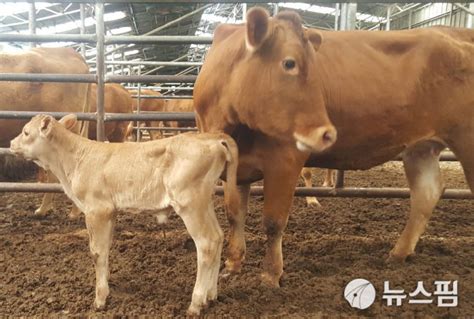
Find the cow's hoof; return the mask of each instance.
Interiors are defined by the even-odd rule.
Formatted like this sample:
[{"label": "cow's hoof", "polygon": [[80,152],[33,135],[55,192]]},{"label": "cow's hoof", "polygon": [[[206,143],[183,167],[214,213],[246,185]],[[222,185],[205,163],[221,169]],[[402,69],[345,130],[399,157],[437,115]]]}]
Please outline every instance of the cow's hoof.
[{"label": "cow's hoof", "polygon": [[308,197],[307,199],[306,197],[306,202],[308,207],[322,207],[322,206],[319,202],[316,197]]},{"label": "cow's hoof", "polygon": [[239,273],[231,270],[230,271],[227,267],[223,269],[219,274],[219,278],[225,279],[235,275]]},{"label": "cow's hoof", "polygon": [[279,288],[280,286],[280,284],[279,279],[281,278],[268,274],[270,273],[265,272],[260,275],[262,282],[263,283],[267,286],[273,288]]}]

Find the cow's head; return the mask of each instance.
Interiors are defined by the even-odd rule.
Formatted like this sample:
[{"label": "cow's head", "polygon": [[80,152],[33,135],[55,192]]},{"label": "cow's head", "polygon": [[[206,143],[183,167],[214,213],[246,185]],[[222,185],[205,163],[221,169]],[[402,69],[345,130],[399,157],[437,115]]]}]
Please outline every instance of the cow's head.
[{"label": "cow's head", "polygon": [[272,19],[263,8],[252,8],[247,15],[246,25],[221,25],[215,32],[213,45],[207,57],[195,87],[195,106],[205,130],[208,116],[215,116],[211,107],[215,105],[226,110],[224,118],[233,124],[241,123],[271,136],[294,141],[299,150],[305,151],[322,152],[336,141],[336,130],[328,118],[324,102],[324,98],[316,64],[316,53],[322,40],[320,32],[308,32],[303,27],[299,16],[292,12],[282,12]]},{"label": "cow's head", "polygon": [[70,130],[76,125],[77,119],[75,115],[71,114],[63,117],[59,122],[49,115],[38,115],[32,118],[31,121],[26,124],[20,134],[10,142],[10,151],[15,155],[20,156],[29,160],[40,161],[51,152],[51,141],[56,134],[61,134],[61,129],[58,130],[58,126],[62,126]]}]

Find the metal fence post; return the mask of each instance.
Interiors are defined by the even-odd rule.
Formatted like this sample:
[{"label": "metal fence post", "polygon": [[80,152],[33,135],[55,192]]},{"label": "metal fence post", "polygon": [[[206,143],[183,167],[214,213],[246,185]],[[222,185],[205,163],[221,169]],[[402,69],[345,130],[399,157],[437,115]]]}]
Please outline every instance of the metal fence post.
[{"label": "metal fence post", "polygon": [[104,44],[105,40],[104,11],[104,3],[98,2],[95,7],[96,27],[97,45],[96,43],[97,57],[96,71],[97,79],[97,141],[105,141],[105,129],[104,125],[105,113],[104,107],[105,81],[105,59]]},{"label": "metal fence post", "polygon": [[[30,3],[29,10],[29,16],[28,14],[29,20],[29,33],[32,35],[36,34],[36,10],[35,3],[34,1]],[[35,42],[31,42],[30,45],[31,48],[36,47],[36,43]]]}]

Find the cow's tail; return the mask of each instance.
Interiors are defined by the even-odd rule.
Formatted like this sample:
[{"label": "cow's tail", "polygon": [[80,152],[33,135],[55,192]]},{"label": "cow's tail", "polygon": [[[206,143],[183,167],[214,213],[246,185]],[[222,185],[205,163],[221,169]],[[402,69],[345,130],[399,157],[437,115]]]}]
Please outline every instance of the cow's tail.
[{"label": "cow's tail", "polygon": [[237,213],[240,203],[240,196],[237,187],[237,181],[238,155],[238,148],[236,142],[229,136],[224,137],[226,138],[221,139],[221,144],[225,147],[226,161],[226,183],[224,183],[224,197],[226,208],[228,211]]}]

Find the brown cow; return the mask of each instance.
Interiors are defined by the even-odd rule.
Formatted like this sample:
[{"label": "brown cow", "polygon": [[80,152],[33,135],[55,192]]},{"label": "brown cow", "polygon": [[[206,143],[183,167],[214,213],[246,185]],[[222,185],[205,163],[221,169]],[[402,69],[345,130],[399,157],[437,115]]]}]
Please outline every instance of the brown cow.
[{"label": "brown cow", "polygon": [[[132,99],[128,91],[119,84],[105,84],[105,91],[104,108],[106,112],[113,113],[132,113]],[[105,122],[105,136],[109,142],[121,142],[125,141],[127,128],[129,122],[117,122]],[[46,193],[43,197],[41,205],[39,208],[35,210],[35,215],[46,215],[53,207],[54,193]],[[89,99],[89,104],[92,112],[96,112],[97,94],[97,88],[96,84],[92,84]],[[57,182],[57,179],[48,172],[45,174],[40,170],[38,181],[45,182]],[[96,138],[96,126],[94,121],[89,127],[88,137],[94,141]],[[68,217],[74,218],[79,216],[80,211],[74,204]]]},{"label": "brown cow", "polygon": [[[162,112],[165,106],[165,100],[156,98],[141,98],[140,101],[140,111],[151,112]],[[161,93],[153,90],[147,89],[140,89],[140,95],[145,95],[161,97]],[[162,137],[160,131],[151,130],[147,130],[149,135],[152,140]],[[129,136],[131,136],[133,140],[136,140],[133,130],[133,122],[131,122],[129,127],[127,131]],[[152,121],[143,121],[144,127],[152,127],[156,125],[156,122]],[[133,97],[133,111],[137,111],[138,107],[138,101],[137,97]],[[138,90],[129,90],[130,94],[134,95],[138,95]]]},{"label": "brown cow", "polygon": [[[55,112],[61,111],[68,112],[83,112],[88,110],[87,97],[90,84],[84,83],[25,82],[3,82],[1,84],[1,93],[0,110],[22,111]],[[71,48],[35,48],[19,53],[0,53],[0,73],[23,73],[76,74],[89,74],[89,68],[82,56]],[[24,120],[12,120],[0,119],[0,147],[8,147],[10,140],[21,132],[21,128],[28,122]],[[13,162],[5,159],[5,167],[0,168],[8,177],[14,171],[9,164]],[[74,129],[79,132],[79,125]]]},{"label": "brown cow", "polygon": [[73,115],[65,116],[59,123],[50,116],[38,115],[25,126],[22,133],[11,142],[11,152],[34,161],[44,168],[52,171],[58,178],[65,192],[84,213],[89,236],[90,250],[95,264],[96,284],[94,306],[99,309],[104,308],[109,291],[108,281],[109,275],[109,255],[117,210],[140,210],[154,209],[166,214],[173,210],[182,218],[187,229],[195,243],[197,251],[197,271],[196,280],[188,313],[192,315],[198,315],[208,302],[217,298],[217,288],[220,259],[223,240],[223,234],[216,217],[212,200],[216,180],[224,173],[228,179],[225,195],[226,206],[238,205],[238,195],[236,187],[236,176],[238,153],[236,143],[226,134],[183,134],[171,138],[143,143],[102,143],[86,139],[70,132],[67,128],[74,126],[77,118]]},{"label": "brown cow", "polygon": [[[263,280],[277,287],[283,268],[281,244],[299,172],[312,151],[321,153],[312,155],[320,167],[343,169],[367,169],[385,162],[402,153],[411,195],[411,210],[408,222],[390,255],[390,260],[403,260],[412,253],[443,191],[438,161],[440,151],[448,145],[461,162],[470,188],[474,190],[474,104],[474,44],[474,31],[466,29],[436,28],[383,32],[324,32],[303,29],[298,14],[283,12],[270,19],[263,9],[257,8],[249,11],[247,23],[242,25],[221,25],[216,29],[213,42],[195,86],[194,98],[200,129],[205,132],[226,132],[236,139],[240,152],[238,176],[242,198],[241,210],[230,215],[231,226],[226,267],[228,272],[239,272],[245,255],[244,224],[250,183],[264,177],[264,228],[268,239],[264,265]],[[325,109],[337,130],[338,139],[331,128]]]}]

